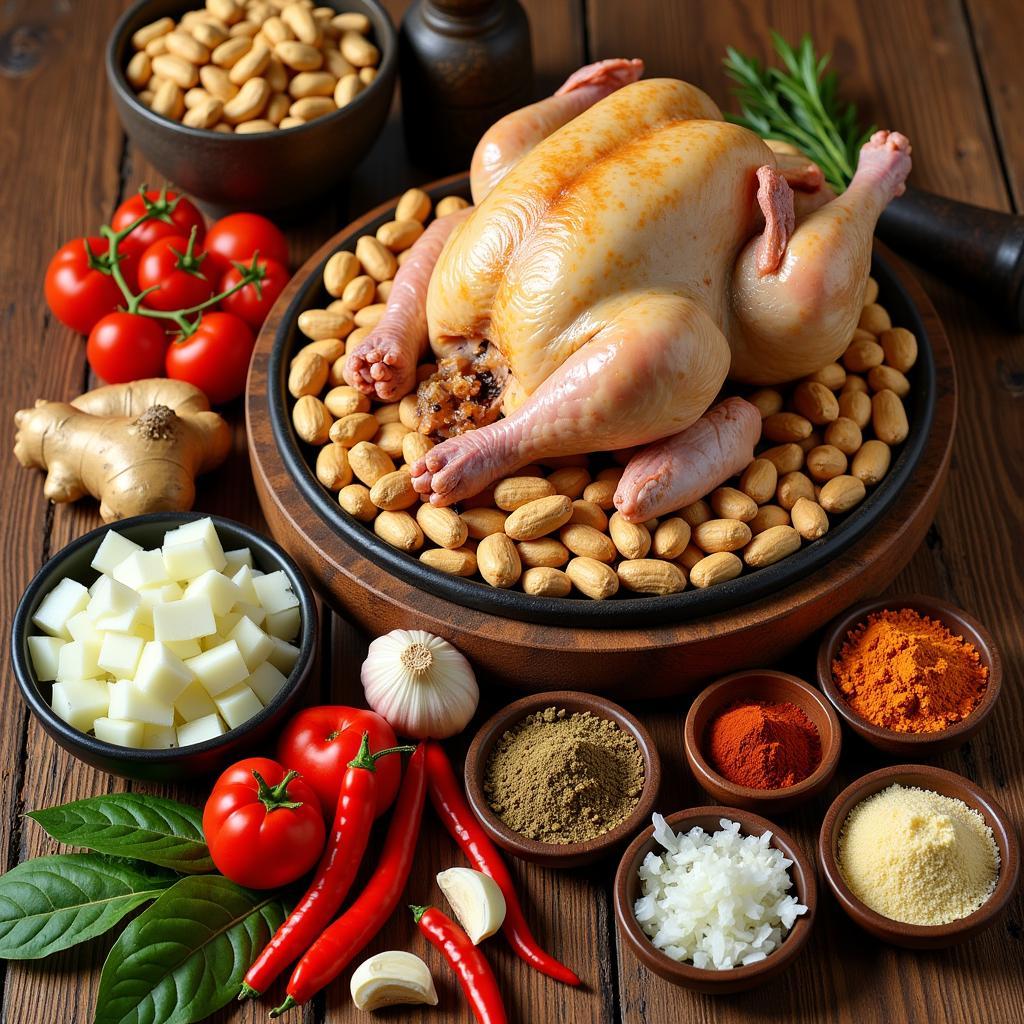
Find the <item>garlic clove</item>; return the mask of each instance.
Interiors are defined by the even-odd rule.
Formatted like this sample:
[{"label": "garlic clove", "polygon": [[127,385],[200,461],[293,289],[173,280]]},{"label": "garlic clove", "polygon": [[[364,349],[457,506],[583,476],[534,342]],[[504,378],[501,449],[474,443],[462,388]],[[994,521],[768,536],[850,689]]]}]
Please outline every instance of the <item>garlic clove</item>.
[{"label": "garlic clove", "polygon": [[499,931],[502,926],[506,912],[506,904],[503,894],[495,881],[487,875],[475,870],[463,867],[456,867],[440,872],[436,877],[437,883],[460,923],[475,945]]},{"label": "garlic clove", "polygon": [[403,1004],[416,1004],[437,1005],[438,998],[429,969],[422,959],[406,951],[391,950],[379,953],[365,960],[353,973],[350,983],[350,990],[356,1009],[370,1011],[389,1006]]}]

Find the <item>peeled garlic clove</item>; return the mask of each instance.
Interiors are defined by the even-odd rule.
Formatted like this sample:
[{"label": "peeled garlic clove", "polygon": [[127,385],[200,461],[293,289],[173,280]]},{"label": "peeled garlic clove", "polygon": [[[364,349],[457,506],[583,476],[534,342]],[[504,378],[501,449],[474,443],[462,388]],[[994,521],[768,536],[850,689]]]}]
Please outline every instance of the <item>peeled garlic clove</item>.
[{"label": "peeled garlic clove", "polygon": [[438,999],[430,971],[422,959],[410,952],[393,950],[379,953],[366,960],[356,968],[351,978],[350,989],[353,1001],[357,1009],[371,1011],[384,1007],[402,1004],[418,1004],[437,1005]]},{"label": "peeled garlic clove", "polygon": [[503,894],[495,881],[487,875],[475,870],[463,867],[456,867],[440,872],[436,877],[437,883],[460,923],[475,945],[499,931],[502,926],[506,912],[506,904]]}]

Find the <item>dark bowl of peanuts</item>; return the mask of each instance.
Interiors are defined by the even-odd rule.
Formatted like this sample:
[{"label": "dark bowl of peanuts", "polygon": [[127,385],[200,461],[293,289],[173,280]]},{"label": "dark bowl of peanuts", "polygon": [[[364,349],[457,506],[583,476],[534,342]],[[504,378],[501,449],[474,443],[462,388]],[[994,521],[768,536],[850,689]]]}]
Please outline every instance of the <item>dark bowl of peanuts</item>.
[{"label": "dark bowl of peanuts", "polygon": [[[749,467],[701,500],[652,522],[632,525],[616,514],[612,498],[623,467],[623,453],[603,453],[528,467],[451,509],[424,504],[412,486],[409,469],[436,440],[421,432],[416,391],[394,404],[372,402],[344,381],[345,360],[383,315],[395,273],[430,220],[467,204],[468,180],[456,178],[409,192],[338,237],[336,249],[316,264],[279,318],[268,366],[270,417],[274,438],[296,489],[340,539],[399,579],[467,608],[532,623],[614,628],[681,622],[743,607],[806,580],[863,537],[892,506],[924,451],[936,402],[936,369],[923,318],[885,257],[875,252],[860,322],[843,357],[810,377],[778,388],[726,389],[751,401],[762,413],[762,436]],[[529,503],[542,501],[554,511],[538,525]],[[417,374],[422,383],[436,371],[429,349]]]},{"label": "dark bowl of peanuts", "polygon": [[205,0],[142,0],[127,11],[111,34],[106,57],[107,74],[124,131],[165,178],[218,213],[236,210],[279,211],[307,207],[334,186],[366,155],[381,131],[391,103],[397,67],[396,33],[385,10],[374,0],[332,0],[316,7],[311,0]]}]

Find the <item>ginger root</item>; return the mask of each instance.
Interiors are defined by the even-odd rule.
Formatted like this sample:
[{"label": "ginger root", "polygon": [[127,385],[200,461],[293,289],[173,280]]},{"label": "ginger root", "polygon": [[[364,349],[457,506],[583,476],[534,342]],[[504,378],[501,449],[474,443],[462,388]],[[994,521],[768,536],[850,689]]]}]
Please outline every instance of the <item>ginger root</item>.
[{"label": "ginger root", "polygon": [[224,419],[211,410],[204,392],[185,382],[166,379],[151,379],[97,388],[68,403],[38,400],[33,408],[15,413],[17,432],[14,454],[23,466],[48,470],[43,493],[54,502],[76,501],[87,493],[100,500],[100,513],[105,522],[157,511],[183,511],[191,508],[195,497],[195,475],[212,470],[223,462],[231,448],[231,431]]}]

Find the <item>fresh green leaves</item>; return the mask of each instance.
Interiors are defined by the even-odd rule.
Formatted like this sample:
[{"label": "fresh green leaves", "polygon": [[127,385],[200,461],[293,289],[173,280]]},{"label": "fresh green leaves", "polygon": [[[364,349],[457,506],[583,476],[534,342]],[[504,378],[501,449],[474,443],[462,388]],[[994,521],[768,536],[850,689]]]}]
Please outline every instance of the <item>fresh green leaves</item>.
[{"label": "fresh green leaves", "polygon": [[750,129],[763,137],[790,143],[798,148],[820,166],[829,185],[838,192],[844,191],[853,176],[861,146],[874,130],[860,131],[856,108],[852,103],[842,107],[838,95],[838,79],[834,71],[825,73],[831,55],[817,58],[811,38],[805,35],[795,50],[778,33],[772,32],[773,45],[783,64],[783,68],[764,68],[756,58],[748,58],[729,46],[724,64],[726,72],[738,84],[734,91],[740,102],[742,114],[729,119]]},{"label": "fresh green leaves", "polygon": [[96,797],[28,813],[52,837],[66,844],[83,847],[114,856],[137,859],[187,874],[210,873],[215,869],[202,833],[201,813],[195,808],[175,801],[140,794],[122,793]]},{"label": "fresh green leaves", "polygon": [[279,896],[269,892],[260,893],[242,888],[220,876],[194,876],[181,879],[127,926],[108,956],[102,972],[94,1024],[194,1024],[235,998],[250,964],[284,919],[286,910]]},{"label": "fresh green leaves", "polygon": [[0,959],[38,959],[103,934],[135,908],[155,898],[177,880],[177,874],[163,869],[112,860],[94,853],[81,853],[37,858],[17,866],[0,877]]}]

